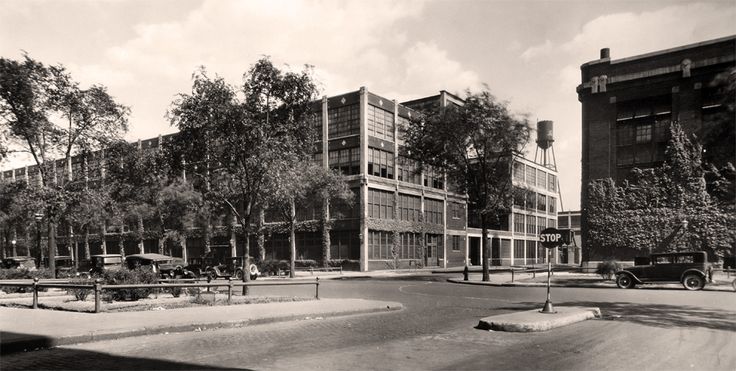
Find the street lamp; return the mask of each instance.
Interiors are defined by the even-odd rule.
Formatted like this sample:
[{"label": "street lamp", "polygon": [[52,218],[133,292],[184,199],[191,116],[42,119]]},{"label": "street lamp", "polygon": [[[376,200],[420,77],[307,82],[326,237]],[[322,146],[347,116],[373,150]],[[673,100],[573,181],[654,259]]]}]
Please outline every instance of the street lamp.
[{"label": "street lamp", "polygon": [[16,248],[16,244],[17,242],[14,238],[12,241],[11,239],[12,250],[13,256],[17,256]]},{"label": "street lamp", "polygon": [[41,248],[41,239],[40,228],[40,224],[43,218],[43,214],[39,213],[35,213],[34,218],[36,222],[37,230],[37,246],[39,253],[39,267],[41,266],[43,262],[42,263],[43,254]]}]

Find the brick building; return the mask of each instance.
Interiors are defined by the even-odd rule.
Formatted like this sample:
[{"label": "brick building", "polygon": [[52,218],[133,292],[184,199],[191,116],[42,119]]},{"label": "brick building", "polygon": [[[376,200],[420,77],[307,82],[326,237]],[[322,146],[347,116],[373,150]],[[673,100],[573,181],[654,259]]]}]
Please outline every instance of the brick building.
[{"label": "brick building", "polygon": [[[664,158],[671,122],[678,121],[686,131],[694,134],[705,144],[704,160],[719,165],[736,158],[734,142],[734,116],[726,110],[722,89],[714,83],[734,69],[736,57],[736,35],[621,59],[611,59],[609,49],[601,49],[600,58],[581,65],[582,83],[577,86],[578,98],[582,105],[582,183],[581,187],[582,229],[582,245],[586,246],[587,186],[591,180],[611,177],[617,182],[625,181],[633,168],[650,168],[660,166]],[[583,252],[583,261],[594,261],[609,257],[631,259],[636,250],[603,251],[596,249],[598,256],[588,256],[589,250]]]}]

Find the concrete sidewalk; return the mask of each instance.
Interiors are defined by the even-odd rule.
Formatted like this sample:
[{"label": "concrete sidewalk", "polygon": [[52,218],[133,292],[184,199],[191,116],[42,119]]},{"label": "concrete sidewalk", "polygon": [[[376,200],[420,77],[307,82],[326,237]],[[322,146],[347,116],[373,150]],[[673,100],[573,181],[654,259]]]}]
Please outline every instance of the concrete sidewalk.
[{"label": "concrete sidewalk", "polygon": [[285,321],[300,320],[369,313],[377,313],[404,309],[401,303],[358,299],[321,299],[312,301],[182,308],[143,312],[85,313],[61,311],[24,309],[0,307],[0,353],[4,354],[39,348],[47,348],[61,345],[120,338],[124,337],[190,331],[198,331],[214,328],[238,327]]}]

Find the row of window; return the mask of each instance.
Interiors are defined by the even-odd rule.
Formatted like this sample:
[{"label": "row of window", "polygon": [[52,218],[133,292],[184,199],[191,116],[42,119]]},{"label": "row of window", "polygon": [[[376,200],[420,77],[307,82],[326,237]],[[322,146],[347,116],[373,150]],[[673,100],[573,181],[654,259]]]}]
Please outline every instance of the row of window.
[{"label": "row of window", "polygon": [[360,133],[360,112],[359,105],[355,104],[345,106],[332,108],[328,108],[328,134],[330,138],[343,137],[341,136],[356,135]]},{"label": "row of window", "polygon": [[[394,192],[372,189],[368,189],[368,216],[372,218],[383,219],[394,219]],[[419,221],[421,213],[421,198],[417,196],[402,194],[398,194],[398,215],[399,220],[412,221]],[[425,198],[425,214],[424,222],[434,224],[444,224],[444,208],[443,201]]]},{"label": "row of window", "polygon": [[351,148],[329,151],[329,157],[328,162],[330,168],[340,171],[344,175],[360,174],[360,150],[357,148]]},{"label": "row of window", "polygon": [[663,161],[666,147],[669,136],[669,127],[670,123],[669,114],[660,116],[617,121],[616,136],[617,165],[628,166],[626,165],[641,164]]},{"label": "row of window", "polygon": [[394,165],[394,158],[393,153],[373,148],[368,148],[368,174],[371,175],[386,178],[393,179]]},{"label": "row of window", "polygon": [[523,183],[531,187],[546,189],[553,192],[557,192],[557,177],[542,170],[519,162],[513,162],[513,179],[519,184]]},{"label": "row of window", "polygon": [[[422,253],[421,234],[417,233],[398,233],[398,243],[394,246],[394,233],[385,231],[376,231],[370,230],[368,233],[368,255],[369,259],[378,260],[385,260],[397,258],[400,259],[418,259],[422,257]],[[437,236],[431,235],[427,235],[427,242],[436,241]]]},{"label": "row of window", "polygon": [[421,184],[421,174],[417,162],[403,157],[399,157],[397,165],[397,180],[416,184]]},{"label": "row of window", "polygon": [[513,214],[514,222],[514,233],[538,234],[547,227],[557,227],[557,220],[552,218],[538,217],[531,215],[517,214]]},{"label": "row of window", "polygon": [[556,211],[556,204],[557,200],[556,197],[540,194],[533,191],[521,189],[522,188],[515,187],[514,196],[514,206],[528,210],[535,210],[541,212],[547,212],[553,215]]},{"label": "row of window", "polygon": [[372,105],[368,105],[367,112],[367,129],[368,135],[381,139],[392,141],[394,141],[394,114],[390,112],[374,106]]}]

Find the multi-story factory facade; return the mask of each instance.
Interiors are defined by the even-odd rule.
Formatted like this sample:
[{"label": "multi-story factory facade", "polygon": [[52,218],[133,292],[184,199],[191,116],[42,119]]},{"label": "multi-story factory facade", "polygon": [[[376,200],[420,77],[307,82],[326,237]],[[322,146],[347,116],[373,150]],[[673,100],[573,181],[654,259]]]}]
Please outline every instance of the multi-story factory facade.
[{"label": "multi-story factory facade", "polygon": [[[467,196],[447,189],[450,181],[440,171],[421,170],[417,163],[401,156],[402,130],[419,111],[429,105],[445,106],[464,103],[457,97],[444,91],[437,95],[404,103],[387,99],[362,88],[356,91],[323,99],[312,104],[313,126],[319,134],[314,158],[325,167],[340,171],[356,197],[353,205],[331,205],[327,213],[332,219],[329,260],[345,262],[362,271],[422,267],[452,267],[480,264],[482,257],[479,225],[468,219]],[[503,222],[491,231],[492,252],[491,261],[492,265],[520,265],[546,262],[544,249],[537,245],[537,234],[546,227],[556,226],[558,191],[557,174],[555,170],[518,156],[513,163],[514,185],[527,189],[526,197],[517,200],[511,212]],[[155,238],[139,241],[125,239],[126,227],[105,226],[90,245],[91,253],[133,253],[158,251],[161,241]],[[322,230],[307,229],[296,232],[297,260],[322,260]],[[214,233],[209,246],[220,255],[243,254],[243,241],[227,233],[225,226],[213,226]],[[265,259],[289,259],[288,235],[274,232],[264,237]],[[84,173],[93,182],[105,173],[83,170],[95,168],[94,161],[99,161],[101,156],[97,153],[86,159],[75,157],[70,165],[59,163],[58,168],[70,168],[75,180]],[[185,246],[173,249],[171,253],[176,256],[195,257],[204,254],[205,242],[202,233],[194,233],[186,238]],[[34,166],[2,172],[2,180],[25,179],[32,184],[38,176]],[[301,221],[316,220],[323,217],[320,206],[298,211],[297,218]],[[169,137],[158,137],[137,142],[140,150],[156,149]],[[561,254],[555,250],[553,257],[555,263],[575,263],[578,259],[574,252]],[[64,244],[67,229],[59,227],[60,254],[69,249]],[[279,219],[265,212],[265,224],[273,224]],[[252,235],[251,252],[257,243],[257,237]],[[78,256],[81,249],[78,245],[74,255]],[[231,250],[233,240],[237,246]]]},{"label": "multi-story factory facade", "polygon": [[[599,59],[581,65],[582,82],[577,88],[578,98],[582,105],[582,175],[581,194],[582,222],[581,226],[583,246],[587,246],[587,213],[588,197],[586,192],[589,182],[596,179],[611,178],[618,182],[626,181],[633,168],[654,168],[662,164],[668,139],[670,123],[677,120],[687,132],[694,134],[704,142],[704,160],[720,167],[724,159],[732,162],[736,156],[736,147],[733,142],[734,120],[733,113],[728,114],[721,86],[716,86],[715,82],[734,69],[736,57],[736,35],[612,61],[609,49],[602,49]],[[595,249],[601,256],[584,256],[584,261],[593,261],[613,257],[620,259],[632,259],[636,251],[606,251]]]}]

